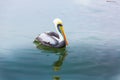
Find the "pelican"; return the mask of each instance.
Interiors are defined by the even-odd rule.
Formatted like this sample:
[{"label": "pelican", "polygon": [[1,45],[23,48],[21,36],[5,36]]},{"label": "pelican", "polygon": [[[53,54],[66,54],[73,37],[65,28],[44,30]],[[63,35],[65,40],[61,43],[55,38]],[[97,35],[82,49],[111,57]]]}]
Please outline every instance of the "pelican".
[{"label": "pelican", "polygon": [[41,34],[37,36],[35,40],[37,41],[44,46],[46,46],[52,48],[63,48],[67,46],[68,44],[68,40],[67,40],[63,25],[62,21],[58,18],[57,18],[53,20],[53,22],[55,26],[57,33],[55,32],[48,32],[50,31],[42,33]]}]

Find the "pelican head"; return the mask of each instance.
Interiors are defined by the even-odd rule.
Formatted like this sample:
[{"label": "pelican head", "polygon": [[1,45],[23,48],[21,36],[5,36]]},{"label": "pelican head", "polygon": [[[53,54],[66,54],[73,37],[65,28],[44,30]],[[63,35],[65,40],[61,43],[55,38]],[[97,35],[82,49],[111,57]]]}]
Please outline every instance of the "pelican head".
[{"label": "pelican head", "polygon": [[58,18],[56,18],[56,20],[55,18],[53,22],[55,26],[58,33],[60,34],[62,34],[58,36],[61,36],[62,35],[62,37],[64,40],[66,44],[67,45],[68,45],[68,41],[66,37],[66,36],[63,25],[62,20],[61,20]]}]

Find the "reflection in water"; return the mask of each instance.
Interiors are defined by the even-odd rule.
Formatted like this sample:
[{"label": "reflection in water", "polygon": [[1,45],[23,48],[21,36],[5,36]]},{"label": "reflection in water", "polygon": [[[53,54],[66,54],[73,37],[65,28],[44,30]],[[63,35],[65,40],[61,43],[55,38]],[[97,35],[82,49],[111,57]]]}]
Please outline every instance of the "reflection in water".
[{"label": "reflection in water", "polygon": [[[66,49],[65,51],[62,52],[64,53],[60,53],[59,56],[58,60],[54,62],[53,66],[53,70],[56,72],[60,70],[64,60],[67,54],[67,53]],[[53,80],[60,80],[60,76],[53,76]]]},{"label": "reflection in water", "polygon": [[[34,43],[38,49],[48,51],[55,53],[59,53],[59,55],[57,56],[59,56],[58,60],[53,63],[53,70],[56,72],[60,70],[64,60],[67,55],[67,51],[66,48],[57,49],[55,48],[50,48],[42,45],[35,41],[34,42]],[[54,75],[53,78],[53,80],[60,80],[60,76],[56,75]]]},{"label": "reflection in water", "polygon": [[59,71],[62,65],[65,58],[67,54],[66,51],[63,53],[59,54],[59,59],[58,60],[54,62],[53,67],[54,67],[54,71]]},{"label": "reflection in water", "polygon": [[59,76],[55,76],[54,75],[53,80],[60,80],[60,77]]}]

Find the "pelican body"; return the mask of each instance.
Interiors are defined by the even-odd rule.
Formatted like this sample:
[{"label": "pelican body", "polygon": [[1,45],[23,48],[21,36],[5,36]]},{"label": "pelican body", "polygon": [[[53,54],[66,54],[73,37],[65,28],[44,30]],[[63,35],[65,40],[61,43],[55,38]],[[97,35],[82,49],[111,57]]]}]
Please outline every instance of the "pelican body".
[{"label": "pelican body", "polygon": [[63,48],[67,46],[68,44],[68,43],[64,29],[62,21],[60,19],[56,18],[53,22],[55,26],[57,33],[55,32],[46,32],[42,33],[36,37],[35,41],[39,42],[41,45],[52,48]]}]

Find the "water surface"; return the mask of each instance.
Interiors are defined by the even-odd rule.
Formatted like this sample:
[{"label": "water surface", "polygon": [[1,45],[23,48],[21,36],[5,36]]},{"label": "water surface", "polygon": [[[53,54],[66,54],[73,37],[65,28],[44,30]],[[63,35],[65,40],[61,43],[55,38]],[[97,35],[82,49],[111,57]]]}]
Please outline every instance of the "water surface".
[{"label": "water surface", "polygon": [[[43,0],[12,0],[8,1],[7,0],[3,1],[0,1],[0,80],[119,80],[120,78],[120,40],[120,22],[119,24],[120,18],[120,2],[116,0],[112,1],[108,1],[102,0],[98,1],[94,0],[62,0],[58,1],[54,0],[49,0],[51,1],[46,0],[42,1]],[[53,23],[52,24],[53,19],[58,17],[63,20],[66,34],[69,42],[69,45],[64,52],[53,52],[41,50],[37,48],[33,43],[33,41],[37,35],[45,31],[55,31]]]}]

